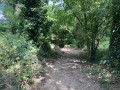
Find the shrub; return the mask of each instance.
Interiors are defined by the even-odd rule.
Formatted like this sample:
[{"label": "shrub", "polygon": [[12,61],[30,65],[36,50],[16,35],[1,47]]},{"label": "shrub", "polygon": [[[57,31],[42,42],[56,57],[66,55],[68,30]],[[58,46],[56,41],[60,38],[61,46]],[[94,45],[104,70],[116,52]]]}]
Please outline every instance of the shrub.
[{"label": "shrub", "polygon": [[[10,74],[12,73],[18,80],[21,84],[24,82],[32,82],[32,77],[34,77],[36,73],[37,72],[43,69],[41,67],[39,64],[38,60],[36,56],[37,51],[38,51],[37,47],[34,47],[36,46],[32,44],[32,41],[27,41],[26,37],[19,34],[14,34],[14,35],[10,33],[6,33],[8,32],[4,33],[1,33],[0,38],[0,65],[4,70],[5,72],[6,70],[6,73]],[[1,77],[0,79],[1,81]],[[2,83],[4,83],[3,81]]]}]

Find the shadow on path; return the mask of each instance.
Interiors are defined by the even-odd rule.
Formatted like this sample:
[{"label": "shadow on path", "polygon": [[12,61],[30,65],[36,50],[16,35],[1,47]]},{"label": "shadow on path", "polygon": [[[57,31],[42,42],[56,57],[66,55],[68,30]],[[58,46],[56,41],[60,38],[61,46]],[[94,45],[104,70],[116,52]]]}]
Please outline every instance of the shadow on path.
[{"label": "shadow on path", "polygon": [[[79,55],[81,55],[85,53],[82,51],[77,50],[68,48],[64,48],[60,50],[63,52],[64,52],[62,56],[60,58],[56,59],[49,58],[45,60],[46,62],[46,67],[45,67],[48,72],[46,74],[41,81],[42,82],[38,82],[34,84],[30,90],[104,90],[100,87],[99,83],[98,83],[94,81],[89,79],[91,75],[91,73],[89,71],[90,66],[89,65],[87,61],[83,60],[79,60]],[[38,81],[40,81],[39,79]]]}]

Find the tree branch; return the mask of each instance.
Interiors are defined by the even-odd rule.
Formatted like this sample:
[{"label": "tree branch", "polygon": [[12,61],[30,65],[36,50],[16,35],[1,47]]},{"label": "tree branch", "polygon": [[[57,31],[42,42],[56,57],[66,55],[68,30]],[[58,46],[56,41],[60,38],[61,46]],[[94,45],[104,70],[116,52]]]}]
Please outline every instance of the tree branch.
[{"label": "tree branch", "polygon": [[77,15],[72,9],[68,2],[66,0],[66,3],[71,11],[72,11],[73,14],[81,25],[83,25],[81,21]]}]

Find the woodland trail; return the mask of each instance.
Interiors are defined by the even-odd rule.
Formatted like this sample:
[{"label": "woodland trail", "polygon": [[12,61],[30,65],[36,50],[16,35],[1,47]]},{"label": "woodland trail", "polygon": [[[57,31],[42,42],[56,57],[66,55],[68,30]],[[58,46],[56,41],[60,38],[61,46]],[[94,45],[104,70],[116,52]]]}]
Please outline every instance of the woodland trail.
[{"label": "woodland trail", "polygon": [[90,64],[84,60],[80,60],[79,57],[80,54],[83,54],[83,52],[81,51],[68,48],[64,48],[60,50],[64,52],[63,56],[57,59],[54,59],[50,58],[46,59],[46,68],[48,71],[43,78],[45,79],[41,80],[37,79],[35,84],[34,84],[30,90],[105,90],[99,86],[101,85],[93,80],[89,79],[91,75],[90,71],[89,73]]}]

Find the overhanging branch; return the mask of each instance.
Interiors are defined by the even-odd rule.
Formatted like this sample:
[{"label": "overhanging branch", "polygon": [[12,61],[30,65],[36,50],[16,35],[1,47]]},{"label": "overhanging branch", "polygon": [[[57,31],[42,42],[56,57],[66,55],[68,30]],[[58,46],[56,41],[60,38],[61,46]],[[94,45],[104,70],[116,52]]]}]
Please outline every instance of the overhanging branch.
[{"label": "overhanging branch", "polygon": [[72,11],[73,14],[81,25],[83,25],[81,21],[77,15],[72,9],[68,2],[66,0],[66,3],[71,11]]}]

